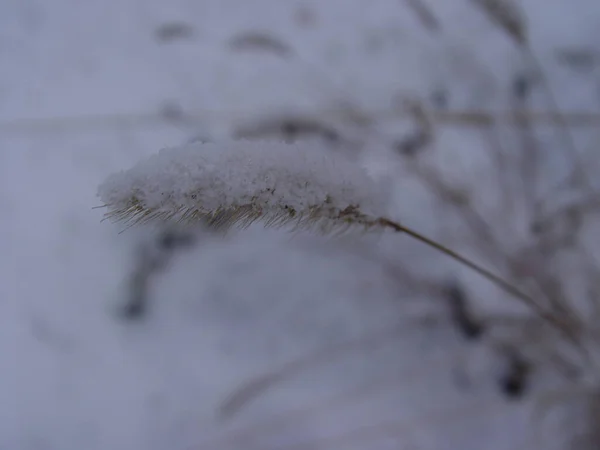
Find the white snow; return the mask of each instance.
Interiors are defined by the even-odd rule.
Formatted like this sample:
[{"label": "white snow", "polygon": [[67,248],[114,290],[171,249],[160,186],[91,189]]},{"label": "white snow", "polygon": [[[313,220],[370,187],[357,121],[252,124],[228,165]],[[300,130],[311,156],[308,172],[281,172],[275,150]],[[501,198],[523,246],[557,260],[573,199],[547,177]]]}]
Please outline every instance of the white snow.
[{"label": "white snow", "polygon": [[[256,0],[150,1],[4,0],[0,10],[0,448],[20,450],[299,449],[367,449],[407,448],[449,450],[529,448],[532,401],[509,402],[495,389],[498,361],[479,345],[465,345],[448,322],[444,305],[408,290],[394,260],[440,276],[456,275],[455,267],[399,236],[351,243],[282,234],[255,228],[223,240],[203,235],[196,247],[177,256],[152,281],[151,307],[147,318],[130,324],[116,314],[127,297],[126,280],[134,261],[134,249],[145,232],[104,223],[96,188],[110,173],[129,168],[156,152],[199,136],[218,142],[244,121],[282,111],[335,117],[347,100],[365,114],[380,119],[383,135],[392,139],[407,126],[397,114],[397,97],[416,95],[428,99],[433,91],[446,91],[449,108],[499,110],[507,106],[505,93],[516,74],[535,71],[512,43],[466,0],[427,1],[443,25],[442,33],[426,33],[410,10],[396,0]],[[533,44],[563,109],[597,112],[599,64],[577,73],[556,64],[556,50],[584,48],[600,55],[600,3],[594,0],[522,0]],[[394,184],[395,217],[432,235],[446,226],[455,232],[456,221],[437,210],[413,182],[401,176],[406,168],[384,150],[363,159]],[[483,140],[471,129],[445,127],[439,137],[451,175],[469,185],[486,177],[477,158]],[[261,51],[234,51],[228,43],[239,33],[267,30],[293,50],[288,58]],[[218,414],[228,396],[246,383],[280,368],[284,375],[223,419]],[[477,278],[467,278],[483,311],[513,312],[516,307]],[[553,153],[547,168],[553,180],[563,177],[565,166],[554,133],[544,134],[544,152]],[[166,23],[188,23],[195,32],[174,42],[157,42],[156,29]],[[595,130],[577,130],[576,140],[593,157],[598,140]],[[286,364],[325,351],[320,362],[286,372]],[[372,345],[344,351],[343,343],[376,333]],[[482,188],[476,200],[504,220],[522,220],[490,206]],[[165,104],[181,108],[184,120],[164,121]],[[532,105],[547,109],[546,98],[536,90]],[[386,327],[398,324],[397,333],[386,334]]]},{"label": "white snow", "polygon": [[342,212],[348,208],[356,208],[360,213],[376,219],[386,212],[380,190],[360,166],[341,153],[334,153],[327,146],[314,143],[306,144],[287,144],[283,142],[256,142],[242,140],[222,143],[194,143],[179,147],[167,148],[127,170],[112,174],[99,188],[99,196],[110,212],[133,208],[141,208],[126,215],[126,219],[149,215],[173,218],[216,216],[219,211],[233,211],[248,208],[266,218],[276,218],[289,222],[313,215],[316,210],[321,210],[320,218],[332,222],[333,227]]}]

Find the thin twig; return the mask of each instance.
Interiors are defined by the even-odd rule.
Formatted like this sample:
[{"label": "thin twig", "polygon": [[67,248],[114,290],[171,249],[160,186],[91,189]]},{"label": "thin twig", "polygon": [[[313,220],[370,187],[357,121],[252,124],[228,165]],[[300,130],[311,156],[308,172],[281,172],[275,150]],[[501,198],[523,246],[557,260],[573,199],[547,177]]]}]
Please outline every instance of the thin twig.
[{"label": "thin twig", "polygon": [[[157,113],[132,112],[120,114],[96,114],[72,116],[58,116],[43,118],[18,118],[0,122],[0,132],[11,133],[52,132],[54,131],[96,129],[109,127],[144,127],[170,123],[163,114]],[[553,125],[564,123],[570,126],[595,127],[600,125],[600,114],[596,112],[576,111],[562,113],[555,111],[521,111],[517,114],[513,111],[500,111],[496,113],[483,110],[460,110],[452,111],[432,110],[430,114],[433,121],[437,123],[453,126],[471,126],[476,127],[493,125],[498,122],[502,122],[512,125],[526,121],[538,124],[546,124]],[[256,118],[256,111],[196,110],[198,111],[182,111],[187,123],[198,123],[209,120],[238,120]],[[373,120],[391,118],[398,120],[407,120],[413,118],[412,113],[405,111],[373,111],[372,116]],[[340,111],[336,109],[314,111],[314,116],[322,118],[336,118],[340,116]]]},{"label": "thin twig", "polygon": [[506,280],[451,249],[421,234],[410,228],[385,218],[379,218],[378,223],[383,227],[393,229],[394,231],[404,233],[426,245],[444,254],[482,276],[512,296],[522,301],[543,319],[557,327],[570,342],[587,354],[577,338],[570,329],[570,327],[561,320],[543,308],[530,296],[522,291]]},{"label": "thin twig", "polygon": [[275,383],[297,373],[324,362],[331,361],[333,357],[338,357],[348,352],[352,353],[361,348],[368,348],[388,342],[390,338],[408,330],[407,324],[403,322],[401,326],[397,325],[383,330],[379,330],[371,335],[361,337],[355,340],[337,345],[288,363],[276,370],[256,378],[245,384],[229,396],[227,400],[223,402],[219,409],[219,418],[226,419],[238,412],[244,406]]},{"label": "thin twig", "polygon": [[577,149],[574,137],[564,114],[562,114],[555,96],[549,81],[538,58],[536,56],[531,47],[527,46],[526,50],[530,59],[536,67],[536,69],[540,75],[543,86],[550,106],[553,110],[559,112],[556,116],[556,123],[563,131],[562,135],[564,140],[564,150],[573,160],[575,169],[574,174],[575,179],[581,181],[590,192],[594,191],[592,182],[588,174],[584,163]]},{"label": "thin twig", "polygon": [[405,0],[408,6],[415,14],[423,26],[433,33],[441,32],[441,25],[439,21],[429,6],[422,0]]}]

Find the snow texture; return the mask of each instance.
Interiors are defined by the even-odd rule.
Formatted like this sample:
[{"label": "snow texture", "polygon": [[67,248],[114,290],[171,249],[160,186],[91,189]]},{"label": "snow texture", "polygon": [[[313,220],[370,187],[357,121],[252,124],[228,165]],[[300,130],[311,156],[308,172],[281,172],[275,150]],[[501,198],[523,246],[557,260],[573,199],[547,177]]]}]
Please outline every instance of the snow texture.
[{"label": "snow texture", "polygon": [[127,171],[112,175],[99,188],[99,197],[113,212],[125,211],[126,215],[163,219],[214,216],[223,211],[250,210],[250,214],[281,222],[302,220],[302,218],[321,219],[343,222],[342,212],[350,208],[373,218],[381,216],[385,210],[380,189],[359,165],[349,160],[343,155],[317,143],[290,144],[275,142],[232,141],[221,143],[198,143],[163,150]]}]

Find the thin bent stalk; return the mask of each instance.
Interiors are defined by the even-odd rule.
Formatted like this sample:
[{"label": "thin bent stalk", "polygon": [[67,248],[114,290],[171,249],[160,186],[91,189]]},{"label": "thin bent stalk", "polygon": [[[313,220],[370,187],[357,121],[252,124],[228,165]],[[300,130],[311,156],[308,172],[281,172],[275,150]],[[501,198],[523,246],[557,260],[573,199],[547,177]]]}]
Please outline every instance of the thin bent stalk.
[{"label": "thin bent stalk", "polygon": [[282,208],[264,211],[263,208],[252,203],[209,211],[199,208],[189,208],[181,207],[173,211],[164,211],[147,209],[136,200],[132,200],[124,206],[115,208],[106,215],[110,218],[129,221],[133,224],[159,219],[168,221],[174,219],[178,222],[196,223],[201,220],[211,228],[225,230],[235,225],[244,228],[256,221],[262,221],[266,227],[278,227],[293,223],[296,229],[314,228],[320,231],[333,232],[337,227],[342,232],[353,226],[361,226],[367,229],[390,229],[396,232],[404,233],[426,245],[446,255],[482,276],[507,293],[524,303],[543,319],[558,328],[567,339],[577,347],[582,348],[578,338],[571,330],[571,325],[567,319],[562,320],[538,303],[529,295],[522,291],[506,280],[462,255],[410,228],[384,217],[375,217],[362,213],[358,206],[349,206],[342,211],[326,206],[316,206],[304,213],[299,213],[291,208]]},{"label": "thin bent stalk", "polygon": [[581,348],[581,346],[578,339],[571,330],[569,324],[560,320],[554,315],[547,311],[530,296],[522,291],[506,280],[458,253],[410,228],[383,217],[376,220],[381,227],[392,229],[396,232],[404,233],[426,245],[442,253],[451,258],[482,276],[510,295],[522,301],[543,319],[557,327],[572,343]]},{"label": "thin bent stalk", "polygon": [[[249,402],[274,384],[298,372],[324,361],[329,361],[336,354],[356,350],[357,347],[365,347],[387,339],[392,335],[398,333],[397,326],[392,328],[354,342],[346,343],[289,363],[275,371],[267,373],[252,380],[234,391],[219,408],[219,415],[221,419],[227,419],[233,415]],[[531,297],[520,290],[504,279],[454,251],[412,229],[384,217],[373,220],[364,220],[365,224],[390,229],[396,232],[404,233],[424,244],[446,255],[492,282],[506,292],[522,301],[529,306],[544,319],[555,326],[578,348],[582,350],[583,356],[589,360],[589,355],[577,338],[570,330],[567,324],[561,322],[553,315],[545,310]]]}]

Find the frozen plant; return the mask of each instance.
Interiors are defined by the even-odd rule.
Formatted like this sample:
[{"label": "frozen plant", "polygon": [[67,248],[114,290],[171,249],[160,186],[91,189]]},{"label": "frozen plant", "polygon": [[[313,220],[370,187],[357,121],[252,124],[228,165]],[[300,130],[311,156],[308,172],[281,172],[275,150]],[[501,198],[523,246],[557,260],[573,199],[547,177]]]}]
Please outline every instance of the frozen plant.
[{"label": "frozen plant", "polygon": [[555,324],[554,318],[539,308],[533,299],[500,277],[448,248],[403,225],[385,217],[386,207],[382,190],[359,165],[314,143],[306,144],[288,144],[272,142],[230,141],[223,143],[197,143],[165,149],[129,170],[113,174],[99,188],[99,196],[108,210],[105,217],[132,224],[154,221],[185,223],[203,223],[215,229],[226,230],[234,226],[243,227],[260,220],[267,226],[293,225],[293,229],[309,229],[321,232],[341,232],[355,228],[367,231],[381,231],[388,229],[406,234],[464,264],[530,306],[541,316]]},{"label": "frozen plant", "polygon": [[226,229],[234,225],[246,226],[259,219],[270,225],[283,225],[291,222],[301,228],[317,226],[323,232],[359,224],[365,227],[378,227],[377,218],[384,214],[385,206],[378,188],[359,167],[344,158],[337,157],[321,147],[240,141],[223,144],[197,143],[175,148],[167,148],[127,171],[112,175],[99,189],[99,195],[109,211],[106,217],[139,223],[157,220],[193,223],[203,221],[218,229]]}]

